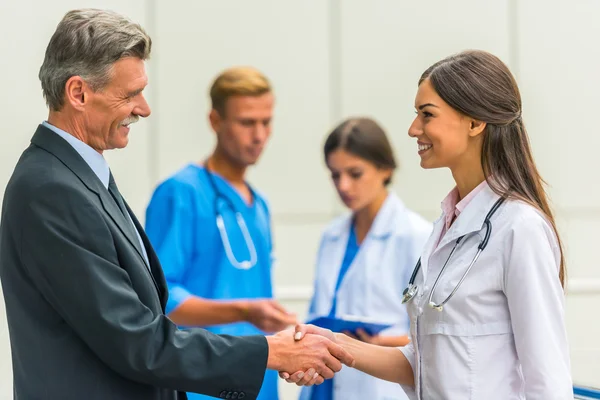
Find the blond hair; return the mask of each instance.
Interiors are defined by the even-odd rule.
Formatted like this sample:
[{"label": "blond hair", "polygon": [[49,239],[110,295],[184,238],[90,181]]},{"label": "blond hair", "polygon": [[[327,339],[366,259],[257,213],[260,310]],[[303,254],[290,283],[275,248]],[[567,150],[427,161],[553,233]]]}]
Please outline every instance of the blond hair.
[{"label": "blond hair", "polygon": [[229,98],[233,96],[259,96],[271,92],[272,88],[268,79],[258,70],[251,67],[233,67],[224,71],[216,78],[211,87],[210,92],[212,107],[214,109],[222,115],[224,114],[226,103]]}]

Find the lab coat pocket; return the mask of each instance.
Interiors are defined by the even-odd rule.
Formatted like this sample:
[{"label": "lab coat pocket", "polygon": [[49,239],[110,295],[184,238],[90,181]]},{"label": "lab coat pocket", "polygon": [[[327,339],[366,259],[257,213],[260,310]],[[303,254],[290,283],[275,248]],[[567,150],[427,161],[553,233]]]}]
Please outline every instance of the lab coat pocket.
[{"label": "lab coat pocket", "polygon": [[[472,399],[471,394],[473,386],[473,377],[472,338],[466,337],[456,340],[448,335],[434,334],[421,337],[422,358],[421,379],[422,399],[446,399],[446,393],[461,393],[461,399]],[[445,351],[427,351],[428,348],[443,348]]]},{"label": "lab coat pocket", "polygon": [[[510,376],[493,376],[482,378],[483,371],[477,370],[477,366],[483,365],[487,366],[506,361],[503,354],[506,350],[505,341],[498,345],[498,337],[506,337],[508,341],[512,336],[511,322],[507,320],[487,323],[452,323],[446,322],[420,323],[419,329],[422,352],[422,365],[429,367],[421,369],[424,398],[444,398],[441,388],[447,393],[459,393],[464,394],[464,399],[502,398],[497,396],[497,391],[506,390],[507,385],[502,383]],[[505,366],[499,366],[498,371],[509,371]],[[425,350],[444,348],[443,352]],[[449,375],[446,371],[453,371]]]},{"label": "lab coat pocket", "polygon": [[521,392],[521,381],[515,381],[512,372],[520,368],[514,344],[514,336],[510,333],[499,333],[494,335],[482,335],[473,338],[472,345],[472,356],[473,364],[477,366],[493,365],[493,369],[488,369],[475,371],[477,378],[472,389],[472,395],[474,399],[498,398],[507,399],[512,399],[515,393]]}]

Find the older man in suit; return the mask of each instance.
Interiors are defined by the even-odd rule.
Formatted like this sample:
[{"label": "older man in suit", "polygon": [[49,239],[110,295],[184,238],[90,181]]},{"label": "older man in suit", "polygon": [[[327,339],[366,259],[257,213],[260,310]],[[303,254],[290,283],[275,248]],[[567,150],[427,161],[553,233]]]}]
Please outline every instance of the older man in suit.
[{"label": "older man in suit", "polygon": [[147,81],[144,64],[150,53],[151,40],[140,26],[115,13],[98,10],[76,10],[66,14],[51,39],[39,74],[44,95],[50,110],[48,120],[41,124],[18,162],[5,192],[0,229],[0,273],[6,305],[12,350],[15,399],[159,400],[184,399],[186,390],[229,399],[256,399],[266,368],[291,372],[312,368],[316,373],[311,383],[318,383],[354,360],[342,348],[322,337],[312,336],[296,343],[290,330],[271,336],[232,337],[215,335],[201,329],[180,330],[164,314],[168,294],[159,262],[139,222],[120,194],[103,154],[107,150],[126,147],[131,123],[150,115],[150,109],[142,93]]}]

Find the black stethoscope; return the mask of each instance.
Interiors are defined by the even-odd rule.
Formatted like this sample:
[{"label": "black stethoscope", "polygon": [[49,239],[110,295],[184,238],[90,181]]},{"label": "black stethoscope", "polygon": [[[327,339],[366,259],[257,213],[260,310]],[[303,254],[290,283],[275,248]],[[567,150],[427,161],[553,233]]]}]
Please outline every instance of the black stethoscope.
[{"label": "black stethoscope", "polygon": [[[226,255],[229,261],[235,268],[247,270],[255,266],[257,262],[257,254],[255,246],[244,219],[241,213],[237,211],[230,199],[222,194],[218,189],[213,177],[213,173],[209,171],[207,163],[204,163],[204,169],[215,194],[214,204],[215,210],[216,222],[224,247]],[[224,201],[229,209],[235,213],[238,226],[243,236],[250,255],[250,260],[246,260],[238,261],[233,252],[224,221],[219,209],[219,200]]]},{"label": "black stethoscope", "polygon": [[[448,257],[436,279],[429,295],[428,303],[430,307],[438,311],[442,311],[444,306],[453,296],[456,292],[479,257],[481,253],[486,247],[489,241],[492,228],[491,218],[506,198],[502,197],[496,201],[484,220],[484,226],[486,230],[485,236],[478,247],[478,251],[458,283],[448,297],[443,302],[436,304],[433,300],[434,292],[441,277],[447,265],[455,251],[458,245],[466,235],[459,237],[456,241],[453,248]],[[402,304],[403,304],[413,300],[419,289],[417,285],[414,284],[416,277],[421,267],[421,259],[419,259],[409,281],[408,285],[403,292]]]}]

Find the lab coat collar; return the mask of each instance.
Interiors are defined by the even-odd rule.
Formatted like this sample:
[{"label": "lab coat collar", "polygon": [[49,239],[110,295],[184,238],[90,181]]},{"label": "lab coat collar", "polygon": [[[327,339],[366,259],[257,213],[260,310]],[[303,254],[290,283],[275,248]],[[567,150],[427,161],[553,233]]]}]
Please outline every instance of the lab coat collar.
[{"label": "lab coat collar", "polygon": [[[408,224],[398,219],[404,219],[406,207],[399,197],[394,193],[390,192],[386,198],[373,223],[368,233],[367,237],[371,237],[379,240],[384,239],[393,233],[401,233],[404,229],[409,229]],[[344,236],[346,238],[351,227],[353,214],[349,213],[341,218],[329,228],[325,235],[332,240],[336,240]]]},{"label": "lab coat collar", "polygon": [[[442,239],[436,249],[441,249],[447,244],[454,241],[464,235],[481,230],[486,216],[500,196],[496,193],[487,184],[471,201],[457,218]],[[445,224],[445,212],[442,216],[435,224]]]}]

